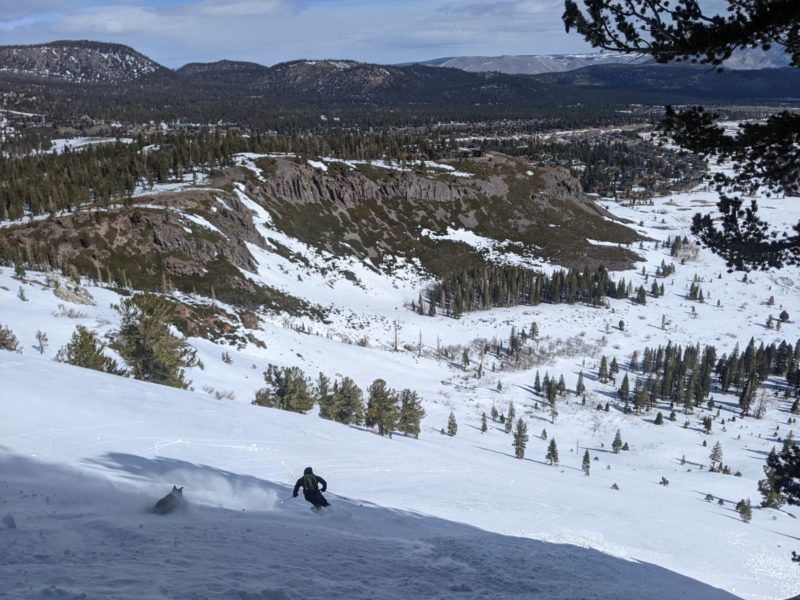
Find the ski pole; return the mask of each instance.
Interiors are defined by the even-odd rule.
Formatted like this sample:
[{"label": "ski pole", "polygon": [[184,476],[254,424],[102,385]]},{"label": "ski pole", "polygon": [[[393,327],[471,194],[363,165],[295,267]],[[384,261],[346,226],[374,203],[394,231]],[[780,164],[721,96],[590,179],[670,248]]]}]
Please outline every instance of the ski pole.
[{"label": "ski pole", "polygon": [[350,502],[358,506],[363,506],[363,504],[361,503],[346,497],[336,494],[332,492],[327,491],[324,493],[326,493],[337,498]]},{"label": "ski pole", "polygon": [[282,504],[289,500],[290,500],[295,496],[290,496],[286,498],[279,501],[279,504]]}]

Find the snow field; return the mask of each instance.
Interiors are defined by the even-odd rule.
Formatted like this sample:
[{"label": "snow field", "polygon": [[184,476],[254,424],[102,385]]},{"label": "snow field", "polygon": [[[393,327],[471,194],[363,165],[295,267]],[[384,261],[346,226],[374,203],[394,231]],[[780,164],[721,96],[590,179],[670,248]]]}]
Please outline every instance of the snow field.
[{"label": "snow field", "polygon": [[[780,599],[800,591],[800,573],[788,558],[800,534],[800,524],[784,511],[755,510],[751,524],[741,523],[731,505],[742,498],[760,501],[756,487],[767,452],[789,431],[786,401],[774,399],[765,419],[727,421],[736,411],[723,406],[726,432],[717,420],[709,437],[698,431],[703,411],[657,428],[649,416],[597,411],[594,406],[617,397],[614,386],[593,380],[602,354],[625,365],[633,351],[668,343],[715,345],[720,355],[750,340],[794,343],[800,336],[800,269],[788,268],[776,273],[728,274],[721,260],[701,249],[683,265],[649,241],[636,251],[645,259],[632,271],[613,275],[649,289],[656,266],[675,261],[677,272],[663,281],[666,295],[642,305],[610,299],[610,310],[574,305],[544,305],[470,313],[458,320],[417,315],[407,307],[426,283],[414,265],[397,263],[390,277],[354,260],[327,256],[274,229],[267,213],[239,190],[264,235],[307,257],[310,267],[252,247],[261,281],[330,309],[328,323],[265,313],[257,335],[267,346],[238,349],[192,338],[206,367],[189,372],[197,393],[181,392],[59,365],[49,361],[80,323],[102,334],[118,327],[119,315],[109,307],[120,299],[112,290],[90,287],[95,306],[75,305],[56,298],[37,273],[22,282],[0,267],[0,323],[10,326],[24,346],[22,356],[0,352],[4,396],[0,404],[0,442],[11,459],[44,461],[29,470],[75,468],[115,495],[134,495],[138,508],[112,509],[90,499],[85,516],[68,502],[55,512],[138,528],[142,506],[164,494],[173,483],[185,484],[198,524],[179,519],[164,525],[173,539],[191,540],[196,570],[185,564],[183,582],[208,568],[198,548],[211,546],[215,557],[240,555],[244,538],[261,554],[278,560],[260,536],[247,534],[255,525],[281,530],[276,540],[289,545],[297,534],[316,539],[324,523],[329,546],[363,526],[362,537],[339,554],[361,556],[367,563],[348,560],[346,569],[326,569],[319,584],[329,597],[377,566],[374,556],[393,556],[388,546],[425,542],[370,580],[379,597],[399,597],[400,585],[423,597],[528,598],[626,598],[657,597],[660,580],[666,598],[721,598],[698,581],[752,600]],[[422,395],[427,413],[420,440],[388,439],[321,419],[249,406],[268,362],[302,367],[308,375],[350,376],[364,389],[378,376],[397,389],[410,386]],[[483,378],[436,354],[437,345],[467,344],[477,338],[507,339],[512,326],[528,328],[533,320],[539,325],[541,347],[581,339],[582,352],[557,354],[535,369],[574,386],[581,369],[590,394],[585,407],[572,395],[559,401],[559,418],[533,408],[533,371],[493,371],[488,357]],[[687,233],[692,214],[711,196],[698,192],[655,200],[654,206],[626,207],[604,200],[605,207],[654,240]],[[338,501],[331,519],[315,521],[294,503],[276,504],[307,463],[329,480],[333,492],[368,503],[369,513],[347,506],[350,517],[342,517]],[[510,401],[527,422],[530,439],[525,460],[514,460],[510,437],[493,424],[485,435],[478,430],[481,412],[506,411]],[[239,591],[275,598],[293,598],[290,580],[227,563],[219,568],[241,570]],[[31,570],[10,593],[29,598],[39,583],[82,591],[41,570]],[[800,211],[798,199],[764,199],[762,213],[782,222],[796,222]],[[724,460],[741,478],[706,472],[714,442],[722,444]],[[306,547],[292,546],[285,567],[313,578]],[[5,483],[23,494],[48,495],[48,486],[12,475]],[[702,304],[684,299],[696,273],[707,300]],[[780,331],[766,329],[766,319],[786,308],[791,317]],[[543,464],[549,439],[558,441],[561,466]],[[467,581],[468,591],[427,568],[431,562]],[[51,344],[41,357],[32,347],[37,328],[47,332]],[[372,539],[388,522],[395,524],[401,542]],[[609,449],[617,428],[632,450],[614,456]],[[200,391],[205,386],[234,392],[236,401],[216,400]],[[454,439],[439,434],[452,409],[460,428]],[[439,526],[458,530],[441,543],[429,539]],[[210,528],[218,520],[237,533],[224,540]],[[585,448],[593,458],[590,478],[579,470]],[[7,492],[16,514],[27,515],[28,505]],[[56,536],[81,537],[41,521]],[[736,398],[713,394],[718,403],[735,404]],[[147,571],[152,565],[143,559],[130,568]],[[624,576],[622,588],[612,586],[611,575]],[[367,583],[351,597],[368,597]],[[169,597],[192,594],[168,587]],[[222,363],[221,352],[231,353],[233,364]],[[678,573],[696,581],[684,588]],[[581,562],[564,570],[561,560]],[[83,588],[93,598],[101,587]],[[21,285],[29,301],[16,298]],[[80,564],[93,569],[88,553]],[[396,332],[401,352],[392,352]],[[67,497],[79,486],[64,485]],[[232,595],[232,587],[211,592]],[[415,349],[422,334],[422,357]],[[267,580],[274,587],[253,589]]]}]

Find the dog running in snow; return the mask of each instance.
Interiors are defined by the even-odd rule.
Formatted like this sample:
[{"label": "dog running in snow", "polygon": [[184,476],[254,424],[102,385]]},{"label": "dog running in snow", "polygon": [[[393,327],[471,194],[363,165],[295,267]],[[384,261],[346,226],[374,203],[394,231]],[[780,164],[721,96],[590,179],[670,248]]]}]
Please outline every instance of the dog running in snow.
[{"label": "dog running in snow", "polygon": [[161,515],[165,515],[170,513],[177,509],[184,507],[185,503],[182,495],[183,487],[177,488],[179,487],[173,485],[173,489],[165,496],[157,501],[153,509],[153,513]]}]

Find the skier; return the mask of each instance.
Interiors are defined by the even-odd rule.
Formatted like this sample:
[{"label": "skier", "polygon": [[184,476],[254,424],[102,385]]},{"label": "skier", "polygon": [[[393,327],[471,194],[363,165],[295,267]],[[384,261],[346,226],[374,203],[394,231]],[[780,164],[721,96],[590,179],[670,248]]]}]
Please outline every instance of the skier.
[{"label": "skier", "polygon": [[[297,497],[299,488],[303,487],[304,498],[313,505],[311,509],[317,511],[326,506],[330,505],[321,493],[326,491],[327,485],[326,481],[321,477],[314,474],[311,467],[305,468],[303,477],[299,478],[294,486],[293,497]],[[320,492],[317,484],[321,484],[322,488]]]}]

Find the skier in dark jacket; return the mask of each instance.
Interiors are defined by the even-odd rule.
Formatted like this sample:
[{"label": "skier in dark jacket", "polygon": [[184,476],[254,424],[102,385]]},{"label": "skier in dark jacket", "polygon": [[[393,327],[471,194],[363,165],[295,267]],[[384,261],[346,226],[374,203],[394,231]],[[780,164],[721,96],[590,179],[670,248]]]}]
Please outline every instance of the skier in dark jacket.
[{"label": "skier in dark jacket", "polygon": [[[314,509],[318,510],[322,507],[330,505],[321,493],[326,491],[327,485],[326,481],[321,477],[314,474],[311,467],[307,467],[304,471],[303,477],[299,478],[294,486],[293,497],[297,497],[299,489],[303,488],[304,497],[308,502],[312,504]],[[320,491],[318,484],[322,486]]]}]

